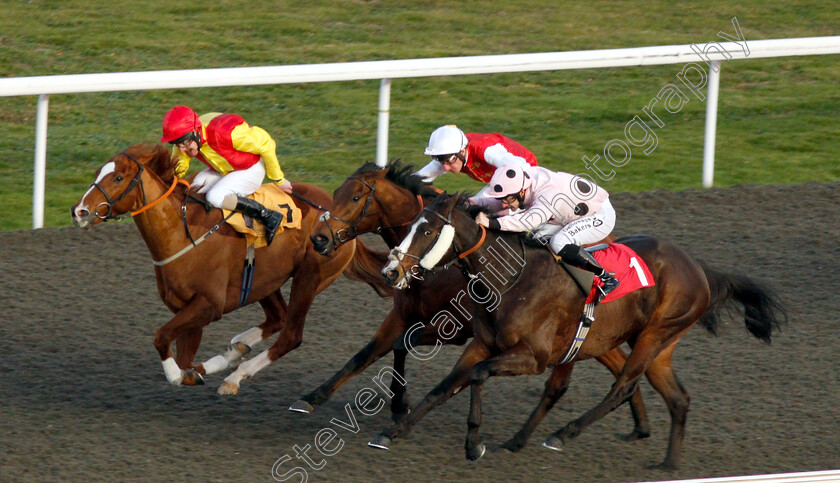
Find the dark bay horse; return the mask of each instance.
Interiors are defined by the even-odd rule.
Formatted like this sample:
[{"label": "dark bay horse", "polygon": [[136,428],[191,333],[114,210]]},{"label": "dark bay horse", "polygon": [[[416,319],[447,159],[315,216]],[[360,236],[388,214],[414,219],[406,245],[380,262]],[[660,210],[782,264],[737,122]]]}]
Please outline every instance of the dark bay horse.
[{"label": "dark bay horse", "polygon": [[[477,313],[470,297],[460,296],[454,305],[452,297],[467,290],[467,283],[458,268],[450,268],[428,273],[406,290],[396,291],[393,307],[369,343],[354,356],[329,380],[294,404],[290,410],[310,413],[315,406],[324,403],[344,383],[394,348],[394,373],[390,390],[392,394],[391,408],[396,420],[409,410],[405,389],[405,363],[408,352],[402,336],[410,330],[409,338],[413,347],[432,345],[436,347],[424,352],[429,358],[444,344],[463,345],[473,334],[473,314]],[[334,204],[324,222],[312,235],[313,244],[321,254],[330,255],[334,250],[363,233],[379,233],[390,248],[395,247],[405,236],[414,217],[442,191],[413,175],[414,167],[394,161],[384,168],[367,162],[334,191]],[[649,426],[640,391],[630,401],[636,427],[623,439],[632,440],[649,436]],[[617,378],[627,357],[619,347],[597,357]],[[443,309],[459,316],[460,329],[450,331],[433,322]]]},{"label": "dark bay horse", "polygon": [[[657,284],[596,307],[595,320],[577,356],[568,363],[558,364],[572,344],[584,304],[583,294],[565,271],[560,269],[547,249],[526,246],[518,234],[486,230],[472,220],[477,207],[467,208],[465,195],[441,195],[417,216],[406,239],[390,255],[391,262],[382,270],[391,284],[399,284],[416,272],[415,265],[428,266],[456,263],[463,266],[467,278],[480,280],[489,301],[480,306],[485,314],[474,323],[475,335],[448,376],[408,415],[372,441],[370,445],[387,449],[392,439],[409,430],[424,414],[467,385],[471,387],[471,404],[467,422],[466,455],[472,461],[482,456],[486,447],[480,442],[481,396],[484,383],[490,376],[538,374],[554,366],[539,404],[521,430],[502,447],[515,451],[523,447],[538,423],[567,389],[575,362],[602,355],[627,341],[632,349],[615,384],[597,406],[550,436],[542,445],[555,450],[632,396],[643,373],[665,400],[671,415],[671,430],[666,458],[660,467],[673,468],[678,465],[690,398],[673,373],[670,361],[677,342],[698,321],[713,333],[717,322],[716,312],[731,301],[744,306],[746,328],[756,337],[769,343],[772,331],[788,318],[775,295],[767,288],[745,276],[726,274],[711,270],[668,241],[638,234],[615,240],[632,248],[646,262]],[[498,259],[500,253],[510,266],[520,266],[520,272],[505,279],[491,276],[487,260]]]},{"label": "dark bay horse", "polygon": [[[153,258],[159,295],[174,317],[156,331],[154,344],[159,353],[167,380],[173,384],[193,385],[203,383],[203,375],[234,367],[255,343],[279,332],[273,345],[261,354],[240,364],[219,389],[220,394],[236,394],[241,381],[300,345],[307,313],[316,295],[343,273],[350,278],[367,282],[383,295],[390,296],[392,291],[382,280],[379,270],[386,256],[371,251],[358,240],[326,257],[315,252],[309,239],[321,213],[310,204],[300,203],[302,222],[300,229],[286,229],[278,233],[271,245],[256,249],[252,287],[246,300],[241,290],[246,252],[246,239],[224,221],[221,210],[205,208],[201,203],[187,202],[188,184],[174,175],[175,162],[169,149],[160,144],[138,144],[130,147],[110,159],[98,170],[92,187],[70,209],[75,225],[86,228],[124,214],[130,213]],[[258,301],[267,316],[263,323],[233,338],[227,351],[197,365],[193,361],[205,326],[237,308]],[[331,206],[331,197],[317,186],[295,182],[294,191],[322,206]],[[293,278],[289,305],[285,302],[280,289],[289,278]],[[174,340],[177,350],[174,357],[170,346]]]}]

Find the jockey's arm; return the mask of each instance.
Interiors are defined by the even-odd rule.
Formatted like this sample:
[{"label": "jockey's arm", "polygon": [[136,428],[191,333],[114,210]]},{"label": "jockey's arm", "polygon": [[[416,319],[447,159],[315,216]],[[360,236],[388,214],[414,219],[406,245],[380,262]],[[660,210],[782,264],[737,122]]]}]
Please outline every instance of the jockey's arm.
[{"label": "jockey's arm", "polygon": [[528,166],[528,162],[523,157],[512,154],[501,144],[496,144],[489,147],[484,151],[484,160],[497,168],[507,165],[513,164],[523,166]]},{"label": "jockey's arm", "polygon": [[283,183],[285,179],[276,154],[276,143],[266,131],[256,126],[250,126],[246,124],[242,124],[233,129],[231,134],[232,146],[236,150],[260,155],[265,164],[267,177],[279,184]]},{"label": "jockey's arm", "polygon": [[500,230],[514,232],[529,232],[535,229],[549,220],[551,212],[541,203],[537,202],[531,207],[525,210],[496,218],[496,222],[498,222]]},{"label": "jockey's arm", "polygon": [[431,183],[439,176],[446,173],[446,171],[443,166],[440,162],[433,160],[424,167],[415,173],[417,175],[423,178],[423,181]]}]

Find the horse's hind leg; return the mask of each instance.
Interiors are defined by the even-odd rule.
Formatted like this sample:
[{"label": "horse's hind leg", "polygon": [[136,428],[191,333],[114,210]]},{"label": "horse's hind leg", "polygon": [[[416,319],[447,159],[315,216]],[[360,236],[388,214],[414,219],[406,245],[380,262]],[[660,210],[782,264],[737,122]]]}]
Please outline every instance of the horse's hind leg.
[{"label": "horse's hind leg", "polygon": [[671,364],[671,359],[676,343],[661,352],[651,364],[646,372],[648,380],[655,390],[661,394],[669,409],[671,417],[671,430],[668,450],[664,462],[656,467],[663,469],[675,469],[678,464],[684,436],[688,410],[690,402],[690,396],[679,382],[674,373]]},{"label": "horse's hind leg", "polygon": [[[650,427],[640,389],[637,387],[629,401],[632,415],[634,420],[634,428],[632,432],[620,437],[626,441],[632,441],[646,438],[650,436]],[[627,357],[621,348],[617,347],[601,356],[597,357],[597,360],[610,370],[617,380],[620,375],[627,359]]]},{"label": "horse's hind leg", "polygon": [[258,326],[252,327],[246,331],[232,338],[227,350],[223,353],[213,357],[196,367],[196,370],[204,374],[210,374],[238,366],[243,356],[249,353],[254,345],[272,335],[281,329],[285,321],[287,306],[280,289],[259,301],[267,319]]},{"label": "horse's hind leg", "polygon": [[533,411],[524,425],[511,439],[501,445],[501,447],[510,451],[515,452],[521,450],[526,444],[531,435],[541,421],[559,399],[566,391],[568,387],[574,363],[567,363],[569,364],[558,365],[554,367],[550,376],[546,382],[544,390],[539,403]]},{"label": "horse's hind leg", "polygon": [[240,364],[238,368],[226,378],[218,390],[219,395],[232,395],[237,393],[239,389],[239,383],[243,380],[249,378],[301,344],[306,317],[308,311],[317,295],[334,281],[342,272],[348,261],[346,257],[335,257],[321,264],[323,257],[313,251],[311,256],[306,256],[296,269],[293,278],[290,294],[290,302],[287,319],[278,333],[278,337],[272,346],[255,357]]},{"label": "horse's hind leg", "polygon": [[614,384],[605,398],[597,405],[572,422],[550,436],[543,444],[548,449],[560,450],[565,443],[578,435],[586,428],[594,422],[600,419],[630,398],[636,390],[640,378],[648,368],[650,364],[660,353],[664,349],[675,343],[693,324],[684,322],[690,319],[690,314],[686,314],[679,317],[650,322],[648,327],[658,327],[642,333],[635,344],[624,366],[622,373]]}]

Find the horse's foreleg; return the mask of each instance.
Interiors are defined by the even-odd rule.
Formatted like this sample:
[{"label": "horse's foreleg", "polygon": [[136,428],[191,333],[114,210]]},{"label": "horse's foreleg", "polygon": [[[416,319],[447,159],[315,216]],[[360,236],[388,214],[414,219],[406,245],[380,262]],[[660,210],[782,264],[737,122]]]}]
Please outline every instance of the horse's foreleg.
[{"label": "horse's foreleg", "polygon": [[[183,366],[176,362],[172,354],[171,347],[172,342],[184,336],[182,343],[186,353],[198,348],[195,331],[202,328],[211,322],[221,318],[221,312],[202,296],[197,295],[179,310],[171,320],[156,332],[154,344],[160,355],[167,380],[173,384],[191,384],[200,383],[200,376],[196,377],[196,373],[190,369],[193,361],[186,361],[187,355],[179,356],[180,361]],[[200,332],[198,334],[200,340]]]},{"label": "horse's foreleg", "polygon": [[391,407],[392,419],[396,422],[410,412],[410,405],[407,394],[406,383],[406,361],[408,354],[408,349],[405,345],[399,338],[393,349],[394,364],[393,367],[395,374],[392,378],[390,389],[393,394],[391,398]]},{"label": "horse's foreleg", "polygon": [[253,346],[280,330],[285,322],[287,306],[280,290],[278,290],[258,302],[263,308],[266,318],[263,324],[251,328],[244,332],[233,337],[226,351],[213,357],[196,367],[197,371],[207,375],[231,368],[237,367],[243,356],[249,353]]},{"label": "horse's foreleg", "polygon": [[550,376],[546,382],[544,390],[539,403],[533,411],[524,425],[513,437],[502,445],[502,448],[515,452],[521,450],[526,444],[531,435],[541,421],[559,399],[567,390],[570,380],[574,362],[566,364],[558,365],[554,367]]},{"label": "horse's foreleg", "polygon": [[363,371],[378,359],[392,350],[395,342],[406,329],[404,320],[395,309],[392,309],[376,332],[372,340],[367,344],[345,364],[343,368],[315,390],[304,396],[290,407],[290,411],[310,413],[314,410],[314,406],[323,404],[344,384],[350,379]]},{"label": "horse's foreleg", "polygon": [[489,377],[498,376],[512,376],[538,373],[540,368],[533,351],[530,346],[520,343],[511,349],[488,360],[480,362],[474,366],[470,373],[471,396],[469,416],[467,422],[468,430],[465,444],[466,456],[468,460],[477,460],[485,453],[485,446],[480,440],[479,430],[481,422],[481,395],[484,384]]},{"label": "horse's foreleg", "polygon": [[369,446],[381,449],[389,449],[391,442],[396,438],[407,432],[432,409],[444,403],[461,389],[469,384],[469,375],[474,365],[490,356],[490,350],[484,345],[473,339],[467,347],[451,371],[411,412],[390,428],[381,433],[368,443]]},{"label": "horse's foreleg", "polygon": [[[632,441],[646,438],[650,436],[650,427],[640,389],[638,387],[629,401],[632,415],[634,420],[634,430],[629,434],[620,437],[626,441]],[[627,357],[620,347],[617,347],[597,358],[597,360],[610,370],[616,379],[619,377],[626,361]]]}]

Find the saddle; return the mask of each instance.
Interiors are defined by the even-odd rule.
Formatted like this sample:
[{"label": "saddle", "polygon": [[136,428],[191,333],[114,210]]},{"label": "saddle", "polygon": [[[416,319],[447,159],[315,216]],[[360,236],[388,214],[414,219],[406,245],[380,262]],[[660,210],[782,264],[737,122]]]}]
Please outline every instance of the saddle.
[{"label": "saddle", "polygon": [[[301,225],[301,211],[295,204],[291,196],[272,184],[264,184],[256,191],[247,197],[260,203],[267,208],[280,212],[284,215],[284,219],[274,236],[276,236],[285,229],[299,229]],[[267,245],[263,224],[255,223],[253,219],[240,213],[227,210],[222,210],[228,223],[238,232],[244,235],[248,246],[254,245],[256,249]]]},{"label": "saddle", "polygon": [[595,274],[567,264],[547,246],[549,251],[555,259],[572,277],[586,298],[583,312],[580,318],[577,330],[571,345],[566,354],[558,364],[564,364],[574,359],[579,351],[594,321],[594,309],[599,303],[612,301],[639,289],[655,285],[655,281],[643,259],[636,254],[630,247],[617,243],[605,243],[583,248],[592,254],[605,270],[613,272],[621,283],[618,288],[602,299],[598,290]]}]

